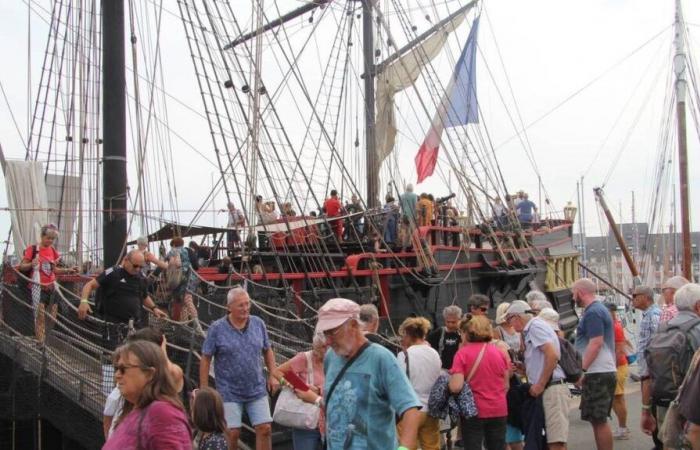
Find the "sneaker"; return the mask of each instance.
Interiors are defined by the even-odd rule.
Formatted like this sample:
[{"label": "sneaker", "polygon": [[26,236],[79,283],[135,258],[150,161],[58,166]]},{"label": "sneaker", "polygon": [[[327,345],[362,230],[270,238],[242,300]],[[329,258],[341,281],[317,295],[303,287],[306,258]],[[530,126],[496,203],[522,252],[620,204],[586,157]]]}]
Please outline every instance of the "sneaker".
[{"label": "sneaker", "polygon": [[625,428],[623,429],[619,429],[615,432],[613,434],[613,438],[616,440],[629,440],[630,438],[630,434],[629,429]]}]

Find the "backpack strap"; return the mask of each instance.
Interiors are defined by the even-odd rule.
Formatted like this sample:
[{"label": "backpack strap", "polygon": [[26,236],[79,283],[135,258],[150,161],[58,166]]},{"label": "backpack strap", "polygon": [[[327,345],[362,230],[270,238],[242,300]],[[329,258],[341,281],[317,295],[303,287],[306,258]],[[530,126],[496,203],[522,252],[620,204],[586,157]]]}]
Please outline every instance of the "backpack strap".
[{"label": "backpack strap", "polygon": [[445,332],[446,334],[445,326],[441,327],[441,333],[438,346],[438,352],[441,358],[444,350]]},{"label": "backpack strap", "polygon": [[410,375],[409,356],[407,350],[402,350],[402,354],[403,353],[405,357],[406,367],[406,374],[410,382]]}]

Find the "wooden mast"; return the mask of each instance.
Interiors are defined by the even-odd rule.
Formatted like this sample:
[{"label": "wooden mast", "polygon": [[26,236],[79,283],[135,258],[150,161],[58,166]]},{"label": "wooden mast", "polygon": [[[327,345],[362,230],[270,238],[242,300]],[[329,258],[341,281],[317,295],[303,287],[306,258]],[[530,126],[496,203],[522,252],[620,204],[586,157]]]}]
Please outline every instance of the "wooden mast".
[{"label": "wooden mast", "polygon": [[693,282],[692,265],[689,204],[688,167],[686,125],[686,114],[685,109],[687,85],[686,76],[686,64],[684,24],[680,0],[676,0],[675,33],[674,41],[676,52],[674,58],[675,88],[676,102],[677,126],[679,164],[680,204],[683,254],[682,265],[682,276]]},{"label": "wooden mast", "polygon": [[126,215],[127,197],[126,124],[126,97],[124,7],[124,0],[102,0],[103,76],[103,128],[104,138],[102,167],[103,177],[103,261],[105,269],[118,263],[127,237],[127,219]]},{"label": "wooden mast", "polygon": [[364,91],[366,156],[367,192],[366,202],[368,208],[375,208],[381,205],[379,198],[379,168],[377,163],[375,117],[375,89],[374,80],[375,76],[374,49],[373,0],[362,0],[363,22],[363,49],[364,71]]}]

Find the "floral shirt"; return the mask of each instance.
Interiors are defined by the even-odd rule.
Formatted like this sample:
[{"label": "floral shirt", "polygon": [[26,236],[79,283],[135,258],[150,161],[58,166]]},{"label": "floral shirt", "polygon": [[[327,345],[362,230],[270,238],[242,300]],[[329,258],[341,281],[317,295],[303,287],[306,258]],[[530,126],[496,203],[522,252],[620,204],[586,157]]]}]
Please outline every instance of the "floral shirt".
[{"label": "floral shirt", "polygon": [[264,322],[259,317],[251,315],[245,327],[241,330],[234,328],[227,315],[215,321],[208,330],[207,336],[202,348],[202,354],[214,357],[214,369],[216,388],[225,402],[243,403],[259,399],[267,395],[266,379],[263,373],[262,360],[262,352],[270,348],[270,344],[267,331]]}]

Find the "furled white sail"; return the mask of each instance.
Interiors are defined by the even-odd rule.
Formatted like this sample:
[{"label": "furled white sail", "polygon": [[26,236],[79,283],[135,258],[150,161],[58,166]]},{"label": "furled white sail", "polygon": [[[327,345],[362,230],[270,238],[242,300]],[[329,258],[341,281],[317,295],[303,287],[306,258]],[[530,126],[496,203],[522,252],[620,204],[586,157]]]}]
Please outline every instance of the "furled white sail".
[{"label": "furled white sail", "polygon": [[8,204],[10,208],[13,239],[15,254],[21,256],[22,252],[30,245],[37,243],[39,239],[41,226],[49,222],[48,211],[48,200],[46,186],[44,180],[44,172],[42,163],[35,161],[7,161],[5,168],[5,175]]},{"label": "furled white sail", "polygon": [[49,222],[55,224],[59,229],[60,234],[58,241],[55,246],[61,254],[65,254],[70,251],[74,233],[74,229],[77,217],[77,210],[80,197],[81,179],[77,176],[48,174],[46,178],[46,186],[48,202],[48,206],[51,210],[49,216]]},{"label": "furled white sail", "polygon": [[394,110],[394,94],[414,84],[422,70],[442,49],[450,33],[456,29],[465,19],[467,13],[459,15],[447,23],[421,44],[389,65],[377,76],[376,103],[377,112],[376,123],[377,155],[379,165],[390,154],[394,146],[397,131]]}]

